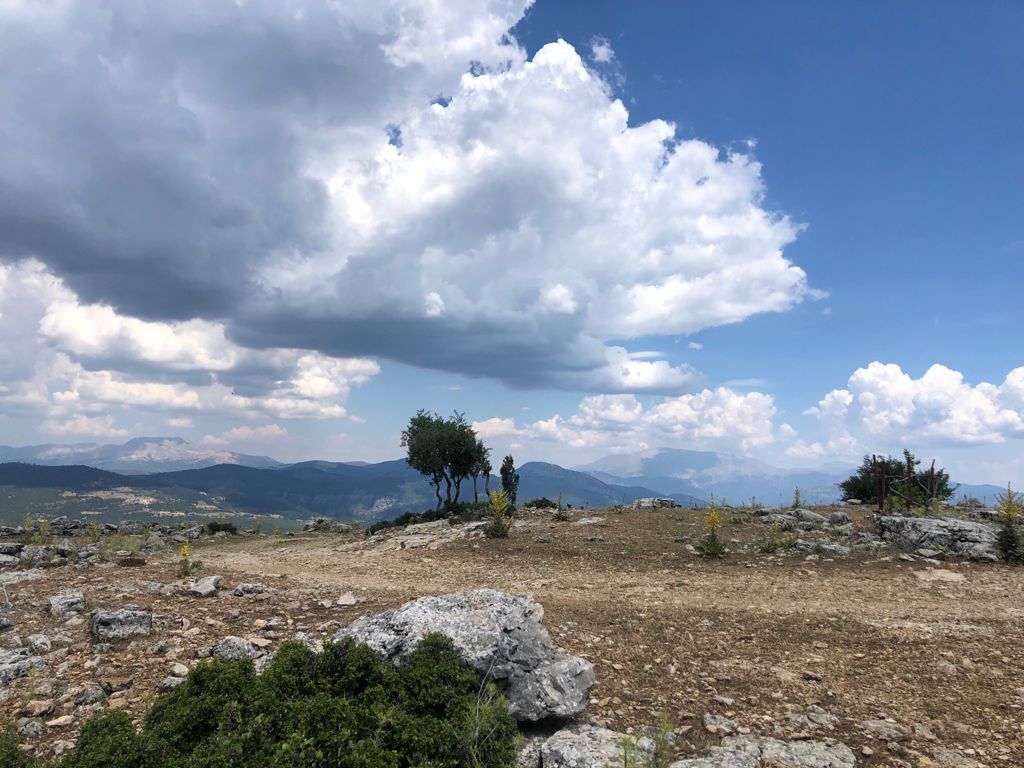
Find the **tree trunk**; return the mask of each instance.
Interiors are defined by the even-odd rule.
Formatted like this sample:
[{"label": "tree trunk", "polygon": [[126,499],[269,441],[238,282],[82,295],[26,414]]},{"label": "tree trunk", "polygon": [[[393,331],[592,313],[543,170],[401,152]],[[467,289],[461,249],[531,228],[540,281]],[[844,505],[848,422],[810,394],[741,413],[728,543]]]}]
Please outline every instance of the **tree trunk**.
[{"label": "tree trunk", "polygon": [[455,494],[454,503],[458,504],[460,496],[461,490],[461,484],[464,477],[458,476],[455,479]]},{"label": "tree trunk", "polygon": [[473,480],[473,484],[474,504],[479,503],[478,492],[478,487],[477,483],[478,479],[477,473],[472,475]]},{"label": "tree trunk", "polygon": [[485,474],[485,494],[489,499],[490,493],[489,488],[490,474],[489,472]]},{"label": "tree trunk", "polygon": [[449,505],[452,503],[452,498],[451,494],[452,484],[451,480],[447,474],[445,474],[444,478],[446,485],[446,500]]},{"label": "tree trunk", "polygon": [[440,479],[435,478],[433,482],[435,489],[435,493],[437,501],[436,511],[440,511],[442,504],[442,500],[440,492]]}]

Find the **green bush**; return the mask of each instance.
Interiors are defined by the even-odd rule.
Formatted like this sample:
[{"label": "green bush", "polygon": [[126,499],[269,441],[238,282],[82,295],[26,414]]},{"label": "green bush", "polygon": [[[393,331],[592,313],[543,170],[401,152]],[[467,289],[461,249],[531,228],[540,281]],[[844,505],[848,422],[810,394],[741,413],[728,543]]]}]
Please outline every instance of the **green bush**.
[{"label": "green bush", "polygon": [[558,504],[556,502],[545,497],[537,497],[525,502],[524,507],[531,507],[541,509],[554,509],[558,508]]},{"label": "green bush", "polygon": [[[194,669],[184,684],[155,700],[139,731],[121,711],[101,714],[86,722],[75,749],[56,764],[55,768],[398,768],[407,766],[501,768],[513,765],[518,751],[518,730],[498,689],[464,665],[448,639],[438,634],[426,637],[402,668],[396,668],[367,647],[350,640],[328,645],[317,655],[299,642],[285,643],[265,672],[258,677],[251,662],[209,662]],[[16,740],[0,738],[0,765],[27,768],[32,764],[18,750]]]},{"label": "green bush", "polygon": [[7,768],[32,768],[33,762],[27,755],[20,750],[17,738],[14,734],[13,728],[8,727],[0,730],[0,766]]},{"label": "green bush", "polygon": [[511,507],[508,496],[503,489],[490,492],[490,510],[489,521],[482,531],[487,538],[507,538],[512,525],[511,512]]},{"label": "green bush", "polygon": [[238,532],[235,524],[223,521],[209,521],[206,525],[207,532],[212,535],[219,532],[223,532],[234,535]]}]

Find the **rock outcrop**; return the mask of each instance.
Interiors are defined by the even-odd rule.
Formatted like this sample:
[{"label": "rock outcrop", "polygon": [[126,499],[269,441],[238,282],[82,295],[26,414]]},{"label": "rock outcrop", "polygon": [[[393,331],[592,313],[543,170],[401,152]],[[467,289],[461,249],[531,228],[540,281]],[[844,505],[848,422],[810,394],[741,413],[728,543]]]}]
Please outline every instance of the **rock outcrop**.
[{"label": "rock outcrop", "polygon": [[707,757],[680,760],[672,763],[669,768],[856,768],[857,763],[853,752],[845,745],[834,740],[785,742],[773,738],[753,736],[731,736],[724,738],[720,746],[712,747]]},{"label": "rock outcrop", "polygon": [[993,561],[998,559],[994,528],[986,523],[950,518],[925,518],[893,516],[884,516],[877,519],[882,538],[905,550],[912,551],[923,548],[943,551],[947,553],[972,560]]},{"label": "rock outcrop", "polygon": [[651,755],[651,744],[635,743],[624,734],[600,727],[589,725],[577,725],[557,731],[540,746],[538,764],[539,768],[630,768],[636,765],[646,765]]},{"label": "rock outcrop", "polygon": [[498,683],[508,700],[510,713],[521,722],[535,722],[550,719],[564,719],[580,713],[586,705],[595,679],[592,664],[555,646],[543,625],[543,608],[528,595],[516,595],[485,589],[416,600],[381,614],[361,618],[339,632],[334,639],[350,638],[367,644],[387,659],[401,666],[426,634],[437,633],[446,635],[469,666]]},{"label": "rock outcrop", "polygon": [[126,640],[138,636],[148,636],[152,628],[152,610],[131,605],[126,605],[116,610],[96,609],[90,614],[89,623],[89,629],[93,639],[100,641],[115,640]]}]

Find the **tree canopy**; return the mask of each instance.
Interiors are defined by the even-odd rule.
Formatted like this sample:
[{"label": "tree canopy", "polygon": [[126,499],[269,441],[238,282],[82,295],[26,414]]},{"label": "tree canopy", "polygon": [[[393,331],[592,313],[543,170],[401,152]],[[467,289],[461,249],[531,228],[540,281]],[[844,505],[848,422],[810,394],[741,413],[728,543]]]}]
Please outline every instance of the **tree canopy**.
[{"label": "tree canopy", "polygon": [[865,455],[857,471],[839,485],[844,501],[856,499],[866,503],[881,503],[888,498],[898,499],[905,508],[925,507],[933,500],[946,501],[954,495],[957,486],[951,483],[949,474],[943,469],[934,469],[934,462],[926,469],[920,469],[921,462],[908,450],[904,450],[902,459],[890,456],[880,457]]},{"label": "tree canopy", "polygon": [[513,508],[515,505],[520,477],[515,468],[513,457],[510,455],[506,455],[503,461],[500,469],[500,473],[502,488],[508,498],[510,504]]},{"label": "tree canopy", "polygon": [[[434,486],[438,510],[444,504],[450,505],[459,503],[462,485],[466,478],[472,476],[476,488],[476,479],[485,469],[489,473],[488,451],[466,420],[464,414],[455,411],[448,419],[421,409],[410,420],[409,424],[402,434],[402,446],[407,449],[407,461],[409,465],[427,477]],[[445,484],[445,495],[442,500],[441,483]]]}]

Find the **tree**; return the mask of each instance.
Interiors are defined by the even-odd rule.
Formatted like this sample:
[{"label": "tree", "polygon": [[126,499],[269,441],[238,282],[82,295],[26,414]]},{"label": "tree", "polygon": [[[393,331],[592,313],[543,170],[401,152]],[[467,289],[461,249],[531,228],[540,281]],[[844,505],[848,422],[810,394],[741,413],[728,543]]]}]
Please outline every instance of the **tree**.
[{"label": "tree", "polygon": [[[479,471],[481,451],[487,450],[479,440],[463,414],[456,412],[447,419],[422,409],[410,419],[409,424],[402,434],[402,444],[407,450],[407,463],[429,479],[433,485],[438,509],[444,504],[451,506],[459,502],[462,485],[466,478]],[[442,501],[441,482],[445,483],[445,496]]]},{"label": "tree", "polygon": [[510,506],[514,507],[516,500],[520,477],[515,468],[512,455],[507,455],[503,461],[500,470],[502,489],[508,497]]},{"label": "tree", "polygon": [[493,470],[489,457],[489,450],[488,448],[483,460],[480,469],[484,477],[485,487],[485,495],[490,496],[489,481],[490,483],[491,474]]},{"label": "tree", "polygon": [[401,445],[407,449],[407,462],[411,467],[429,478],[433,484],[437,503],[437,509],[441,508],[442,502],[440,487],[442,480],[446,480],[446,462],[444,453],[443,438],[445,429],[444,420],[436,414],[431,414],[422,408],[411,418],[408,427],[402,432]]},{"label": "tree", "polygon": [[472,464],[470,474],[473,480],[474,503],[479,503],[477,482],[481,473],[485,478],[485,492],[489,497],[489,476],[491,469],[489,458],[489,449],[485,447],[481,440],[477,440],[475,448],[474,460]]},{"label": "tree", "polygon": [[892,497],[899,499],[906,508],[926,507],[935,500],[946,501],[954,495],[957,486],[951,483],[949,475],[942,469],[936,470],[933,462],[927,470],[919,469],[920,463],[909,450],[903,450],[903,460],[889,456],[883,458],[865,455],[857,471],[846,480],[839,484],[844,501],[856,499],[884,507],[885,500]]}]

